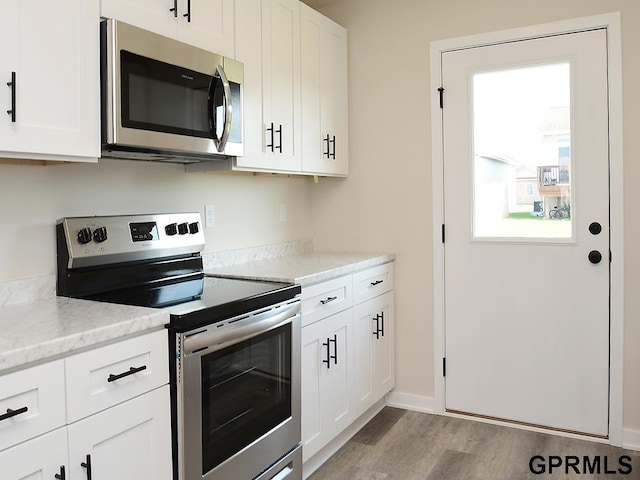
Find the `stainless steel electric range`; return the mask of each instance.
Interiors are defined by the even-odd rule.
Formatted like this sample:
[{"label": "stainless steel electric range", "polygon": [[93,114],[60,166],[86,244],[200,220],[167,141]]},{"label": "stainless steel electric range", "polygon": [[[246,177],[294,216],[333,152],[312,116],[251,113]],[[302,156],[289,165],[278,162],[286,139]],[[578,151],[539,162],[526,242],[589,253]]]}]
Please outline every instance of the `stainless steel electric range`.
[{"label": "stainless steel electric range", "polygon": [[300,285],[209,277],[204,274],[201,252],[206,244],[199,213],[61,218],[57,225],[58,295],[85,299],[166,309],[170,313],[169,334],[174,460],[174,479],[179,480],[301,480],[300,375]]}]

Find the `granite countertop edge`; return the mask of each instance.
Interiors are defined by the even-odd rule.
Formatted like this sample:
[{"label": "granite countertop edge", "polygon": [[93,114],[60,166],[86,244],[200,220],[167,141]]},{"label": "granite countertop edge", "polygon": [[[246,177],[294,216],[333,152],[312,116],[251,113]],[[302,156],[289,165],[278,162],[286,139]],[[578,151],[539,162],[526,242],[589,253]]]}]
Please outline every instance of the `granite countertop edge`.
[{"label": "granite countertop edge", "polygon": [[142,307],[130,306],[61,297],[2,307],[0,311],[0,329],[4,332],[0,339],[0,375],[41,363],[77,353],[90,348],[95,348],[113,341],[161,329],[169,322],[169,315],[166,311]]},{"label": "granite countertop edge", "polygon": [[222,277],[275,282],[295,283],[305,286],[321,282],[394,261],[396,255],[392,253],[352,252],[314,252],[280,257],[266,260],[261,260],[206,270],[207,275]]}]

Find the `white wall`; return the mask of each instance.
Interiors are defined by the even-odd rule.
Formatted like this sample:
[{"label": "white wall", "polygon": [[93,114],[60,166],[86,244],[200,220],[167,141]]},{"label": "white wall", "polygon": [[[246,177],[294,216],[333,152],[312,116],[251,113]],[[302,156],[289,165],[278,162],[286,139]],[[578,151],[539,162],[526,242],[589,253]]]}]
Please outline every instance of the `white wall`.
[{"label": "white wall", "polygon": [[[190,211],[199,211],[204,219],[204,204],[215,204],[216,226],[205,230],[207,244],[206,251],[219,251],[263,245],[311,237],[309,217],[310,204],[307,178],[200,173],[185,173],[182,165],[130,161],[104,160],[96,164],[65,164],[46,166],[0,165],[0,281],[55,274],[55,221],[63,216],[78,216]],[[287,203],[287,222],[280,222],[280,203]]]},{"label": "white wall", "polygon": [[415,396],[427,405],[434,394],[433,325],[432,205],[431,148],[429,46],[432,41],[616,11],[621,11],[623,35],[625,223],[625,317],[624,428],[640,432],[640,296],[635,292],[640,280],[640,228],[636,219],[640,193],[636,186],[640,173],[640,163],[636,161],[640,151],[640,97],[637,87],[640,83],[640,3],[635,0],[451,0],[347,0],[323,8],[322,12],[349,29],[349,92],[350,178],[343,182],[323,182],[312,189],[312,213],[316,244],[319,249],[389,250],[396,252],[397,392]]}]

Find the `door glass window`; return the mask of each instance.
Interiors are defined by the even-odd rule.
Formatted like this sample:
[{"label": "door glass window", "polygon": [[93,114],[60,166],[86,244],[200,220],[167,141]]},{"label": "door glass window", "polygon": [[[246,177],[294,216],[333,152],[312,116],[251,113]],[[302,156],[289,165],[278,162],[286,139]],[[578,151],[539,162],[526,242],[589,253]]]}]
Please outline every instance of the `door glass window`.
[{"label": "door glass window", "polygon": [[557,63],[478,73],[472,77],[473,113],[473,238],[558,238],[572,238],[572,181],[570,63]]},{"label": "door glass window", "polygon": [[286,420],[291,417],[291,323],[202,357],[201,358],[202,385],[202,471],[203,475]]}]

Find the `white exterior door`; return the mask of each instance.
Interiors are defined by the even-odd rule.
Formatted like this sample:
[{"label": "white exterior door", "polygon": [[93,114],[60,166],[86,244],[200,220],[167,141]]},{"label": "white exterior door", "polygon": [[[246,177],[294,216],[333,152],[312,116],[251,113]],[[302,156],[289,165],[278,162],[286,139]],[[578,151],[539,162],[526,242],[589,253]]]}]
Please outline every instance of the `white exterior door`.
[{"label": "white exterior door", "polygon": [[442,53],[444,189],[445,355],[445,408],[450,411],[600,436],[608,436],[609,362],[609,168],[606,29],[452,51]]}]

